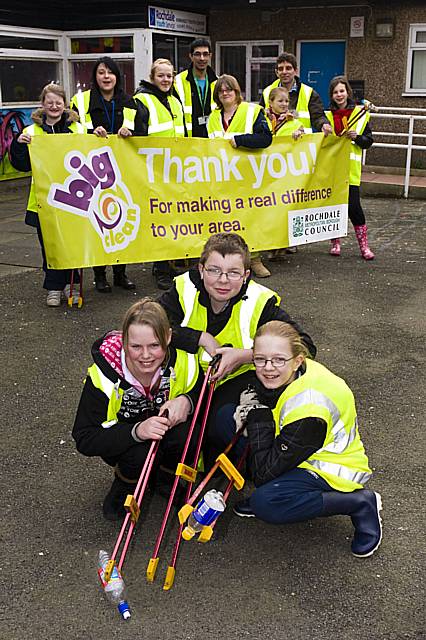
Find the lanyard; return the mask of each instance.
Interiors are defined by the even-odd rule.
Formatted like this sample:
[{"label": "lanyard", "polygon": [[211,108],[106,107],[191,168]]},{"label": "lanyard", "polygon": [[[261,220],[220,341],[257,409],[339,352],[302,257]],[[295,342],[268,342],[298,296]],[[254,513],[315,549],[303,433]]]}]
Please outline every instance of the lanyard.
[{"label": "lanyard", "polygon": [[102,95],[101,94],[101,98],[103,105],[104,110],[109,126],[108,133],[113,133],[114,131],[115,106],[115,101],[114,98],[111,102],[112,107],[111,114],[111,118],[105,101]]},{"label": "lanyard", "polygon": [[203,116],[204,114],[207,97],[208,89],[207,83],[208,79],[206,74],[204,89],[205,87],[204,96],[202,93],[199,85],[196,78],[195,74],[193,72],[193,76],[199,98],[200,104],[202,108]]}]

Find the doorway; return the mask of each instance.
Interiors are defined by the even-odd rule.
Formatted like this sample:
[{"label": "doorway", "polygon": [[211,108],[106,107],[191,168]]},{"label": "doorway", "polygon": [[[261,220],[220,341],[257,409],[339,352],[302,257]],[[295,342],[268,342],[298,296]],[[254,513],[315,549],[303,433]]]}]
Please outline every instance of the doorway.
[{"label": "doorway", "polygon": [[330,81],[334,76],[344,74],[345,70],[345,59],[346,45],[345,41],[313,41],[306,42],[302,41],[297,44],[297,57],[300,62],[299,67],[301,81],[310,86],[318,92],[323,102],[325,108],[327,109],[329,104],[328,89]]}]

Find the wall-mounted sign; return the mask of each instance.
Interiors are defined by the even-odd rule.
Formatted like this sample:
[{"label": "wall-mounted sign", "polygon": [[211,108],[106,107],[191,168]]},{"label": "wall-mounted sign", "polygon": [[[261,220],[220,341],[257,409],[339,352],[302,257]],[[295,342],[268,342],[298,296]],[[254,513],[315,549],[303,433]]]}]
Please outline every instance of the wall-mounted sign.
[{"label": "wall-mounted sign", "polygon": [[351,17],[350,30],[350,37],[364,37],[364,16],[360,16],[356,17]]},{"label": "wall-mounted sign", "polygon": [[206,16],[204,15],[160,7],[148,6],[148,19],[149,27],[171,31],[175,31],[202,34],[206,34]]}]

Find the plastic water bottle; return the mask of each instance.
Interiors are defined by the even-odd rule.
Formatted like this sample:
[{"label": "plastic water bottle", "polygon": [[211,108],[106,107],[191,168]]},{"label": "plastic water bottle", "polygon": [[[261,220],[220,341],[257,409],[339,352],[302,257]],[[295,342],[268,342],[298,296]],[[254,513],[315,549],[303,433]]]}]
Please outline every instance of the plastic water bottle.
[{"label": "plastic water bottle", "polygon": [[112,604],[117,605],[119,612],[124,620],[130,619],[131,615],[127,599],[124,581],[117,567],[114,566],[110,579],[107,583],[104,578],[107,565],[110,559],[108,553],[103,550],[99,550],[98,572],[99,578],[106,597]]},{"label": "plastic water bottle", "polygon": [[196,507],[189,517],[187,523],[187,524],[182,533],[182,537],[186,540],[191,540],[195,534],[201,532],[204,527],[211,524],[226,508],[226,504],[224,500],[222,492],[213,489],[208,491],[198,503]]}]

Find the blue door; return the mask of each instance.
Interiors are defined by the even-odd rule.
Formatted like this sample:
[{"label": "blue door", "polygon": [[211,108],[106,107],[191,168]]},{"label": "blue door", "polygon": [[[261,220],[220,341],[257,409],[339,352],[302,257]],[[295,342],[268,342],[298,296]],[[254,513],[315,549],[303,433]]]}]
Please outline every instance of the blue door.
[{"label": "blue door", "polygon": [[329,83],[333,76],[344,74],[345,66],[345,42],[305,42],[301,43],[300,54],[300,76],[302,81],[313,88],[320,94],[325,108],[327,109],[329,105],[328,90]]}]

